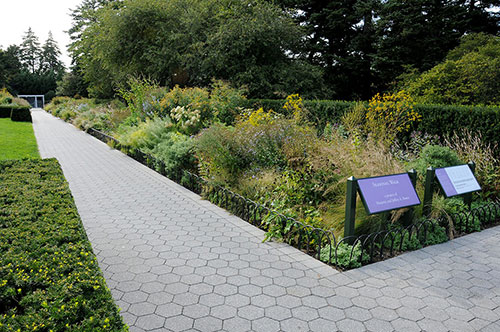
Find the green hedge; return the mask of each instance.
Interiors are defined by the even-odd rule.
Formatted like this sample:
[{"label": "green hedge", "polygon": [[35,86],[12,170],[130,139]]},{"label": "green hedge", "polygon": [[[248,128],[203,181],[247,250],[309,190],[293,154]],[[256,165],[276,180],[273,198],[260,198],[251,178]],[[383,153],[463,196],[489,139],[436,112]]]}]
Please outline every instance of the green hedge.
[{"label": "green hedge", "polygon": [[[310,119],[321,131],[328,122],[334,123],[339,121],[341,116],[355,104],[356,102],[327,100],[305,100],[303,103],[305,107],[309,112]],[[272,110],[279,113],[285,114],[287,112],[282,108],[286,100],[256,99],[251,99],[246,101],[246,103],[241,107],[250,108],[259,108],[261,107],[265,110]]]},{"label": "green hedge", "polygon": [[30,107],[22,106],[12,106],[10,117],[12,121],[31,122],[32,122],[32,119],[30,111]]},{"label": "green hedge", "polygon": [[15,161],[0,161],[0,331],[102,331],[127,331],[105,282],[83,227],[67,183],[56,159],[26,159]]},{"label": "green hedge", "polygon": [[[437,105],[417,104],[414,109],[422,116],[422,120],[415,129],[430,134],[436,134],[440,136],[453,134],[458,130],[465,128],[469,129],[475,133],[481,133],[485,140],[500,147],[500,107],[474,106],[444,105]],[[326,122],[337,123],[341,116],[355,104],[355,102],[322,100],[307,100],[303,102],[309,113],[310,119],[318,128],[321,132]],[[257,100],[249,100],[241,107],[254,108],[262,107],[266,110],[272,109],[277,112],[284,113],[283,106],[286,100]]]},{"label": "green hedge", "polygon": [[10,105],[0,105],[0,118],[9,118],[11,114],[12,106]]}]

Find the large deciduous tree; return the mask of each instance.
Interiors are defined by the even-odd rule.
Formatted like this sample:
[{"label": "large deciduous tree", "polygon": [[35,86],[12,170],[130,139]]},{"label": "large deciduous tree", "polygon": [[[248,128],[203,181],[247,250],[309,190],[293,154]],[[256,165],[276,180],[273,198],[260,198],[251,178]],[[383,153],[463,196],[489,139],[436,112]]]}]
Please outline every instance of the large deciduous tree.
[{"label": "large deciduous tree", "polygon": [[227,0],[171,0],[167,1],[149,0],[126,0],[122,2],[109,4],[94,12],[94,19],[88,23],[72,46],[73,55],[78,59],[92,93],[97,96],[113,94],[110,88],[115,88],[125,83],[129,76],[145,76],[164,84],[208,85],[213,78],[230,80],[237,85],[246,85],[251,96],[268,97],[300,90],[314,91],[313,84],[319,80],[318,70],[296,58],[297,46],[302,36],[301,29],[294,23],[289,14],[273,4],[258,0],[231,1]]},{"label": "large deciduous tree", "polygon": [[426,103],[453,104],[500,104],[500,37],[483,34],[472,34],[464,37],[461,44],[449,53],[446,60],[413,79],[403,84],[404,88],[416,98],[419,102]]}]

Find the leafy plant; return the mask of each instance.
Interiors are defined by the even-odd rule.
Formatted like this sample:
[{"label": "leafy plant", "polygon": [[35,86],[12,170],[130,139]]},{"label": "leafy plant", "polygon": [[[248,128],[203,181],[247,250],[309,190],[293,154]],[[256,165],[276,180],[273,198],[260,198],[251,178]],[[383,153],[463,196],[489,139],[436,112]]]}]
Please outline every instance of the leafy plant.
[{"label": "leafy plant", "polygon": [[426,173],[426,169],[430,166],[437,168],[452,166],[458,165],[464,163],[459,158],[457,154],[448,147],[445,147],[437,145],[426,145],[422,150],[418,158],[411,164],[411,168],[414,168],[419,176],[424,177]]},{"label": "leafy plant", "polygon": [[363,262],[369,261],[369,255],[365,252],[361,253],[361,244],[359,243],[354,246],[350,245],[345,242],[341,242],[335,247],[327,245],[321,249],[320,256],[320,261],[328,262],[337,266],[341,268],[347,269],[360,267]]},{"label": "leafy plant", "polygon": [[418,122],[422,116],[414,110],[414,102],[410,95],[404,91],[400,91],[394,94],[376,94],[370,101],[366,113],[366,124],[367,132],[373,136],[378,141],[384,142],[385,146],[390,146],[394,141],[399,133],[403,133],[409,131],[415,122]]},{"label": "leafy plant", "polygon": [[0,331],[25,331],[29,330],[54,331],[99,331],[103,330],[128,331],[119,314],[119,310],[114,302],[85,233],[70,191],[57,160],[53,159],[27,159],[18,161],[0,161],[0,254]]}]

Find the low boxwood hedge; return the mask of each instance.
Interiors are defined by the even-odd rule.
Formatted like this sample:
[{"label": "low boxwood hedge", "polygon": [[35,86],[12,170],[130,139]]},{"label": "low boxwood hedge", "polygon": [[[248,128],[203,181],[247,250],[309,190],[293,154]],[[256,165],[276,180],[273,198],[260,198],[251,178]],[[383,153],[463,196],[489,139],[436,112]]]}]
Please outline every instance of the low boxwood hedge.
[{"label": "low boxwood hedge", "polygon": [[31,118],[30,108],[25,106],[12,106],[10,117],[12,121],[31,122],[32,122],[32,116]]},{"label": "low boxwood hedge", "polygon": [[123,322],[99,268],[96,258],[88,241],[67,183],[56,159],[26,159],[15,161],[0,161],[0,331],[128,331],[127,326]]},{"label": "low boxwood hedge", "polygon": [[11,114],[12,106],[10,105],[0,105],[0,118],[9,118]]}]

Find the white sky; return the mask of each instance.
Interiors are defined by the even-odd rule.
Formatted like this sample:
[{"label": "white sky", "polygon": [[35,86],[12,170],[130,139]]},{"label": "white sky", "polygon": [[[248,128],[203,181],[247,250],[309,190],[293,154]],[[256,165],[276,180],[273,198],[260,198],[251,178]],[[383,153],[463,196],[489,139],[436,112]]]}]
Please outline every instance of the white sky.
[{"label": "white sky", "polygon": [[70,42],[69,36],[65,31],[69,30],[71,26],[71,19],[70,15],[71,9],[75,9],[83,0],[0,0],[1,13],[0,24],[0,46],[4,49],[13,44],[19,45],[25,32],[31,27],[43,45],[47,37],[50,30],[62,53],[61,59],[68,69],[71,61],[68,55],[67,46]]}]

